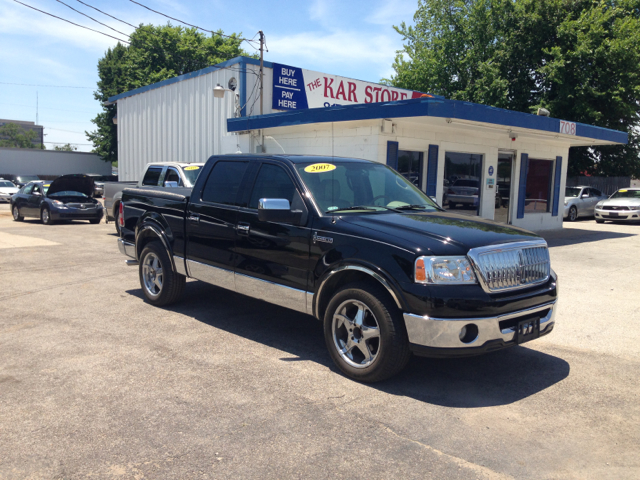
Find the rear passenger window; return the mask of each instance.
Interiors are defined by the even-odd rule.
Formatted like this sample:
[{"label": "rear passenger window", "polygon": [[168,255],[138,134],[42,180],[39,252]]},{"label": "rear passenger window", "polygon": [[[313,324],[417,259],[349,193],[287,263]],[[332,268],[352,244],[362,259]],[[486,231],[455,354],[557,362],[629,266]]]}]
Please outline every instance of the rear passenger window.
[{"label": "rear passenger window", "polygon": [[157,186],[162,169],[161,167],[149,167],[145,174],[144,179],[143,177],[142,185],[147,186]]},{"label": "rear passenger window", "polygon": [[245,171],[247,167],[247,162],[227,161],[218,161],[215,165],[210,173],[202,193],[202,200],[208,202],[230,205],[237,205],[237,200],[239,188]]},{"label": "rear passenger window", "polygon": [[169,170],[168,168],[166,175],[165,174],[164,186],[166,186],[167,182],[175,182],[179,185],[177,186],[182,186],[181,181],[181,180],[178,173],[175,169],[171,168]]},{"label": "rear passenger window", "polygon": [[599,190],[592,188],[590,190],[592,196],[602,196],[603,194]]},{"label": "rear passenger window", "polygon": [[259,199],[263,198],[276,199],[288,199],[291,205],[295,190],[293,182],[284,170],[277,166],[269,164],[263,164],[256,179],[249,204],[249,208],[256,209],[258,208]]}]

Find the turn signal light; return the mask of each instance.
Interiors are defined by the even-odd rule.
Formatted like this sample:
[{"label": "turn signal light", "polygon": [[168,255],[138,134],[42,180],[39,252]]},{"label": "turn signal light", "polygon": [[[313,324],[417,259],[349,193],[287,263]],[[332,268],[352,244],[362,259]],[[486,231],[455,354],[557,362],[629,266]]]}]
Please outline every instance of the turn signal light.
[{"label": "turn signal light", "polygon": [[415,266],[415,281],[418,282],[425,282],[426,280],[426,273],[425,268],[424,261],[421,257],[416,261]]}]

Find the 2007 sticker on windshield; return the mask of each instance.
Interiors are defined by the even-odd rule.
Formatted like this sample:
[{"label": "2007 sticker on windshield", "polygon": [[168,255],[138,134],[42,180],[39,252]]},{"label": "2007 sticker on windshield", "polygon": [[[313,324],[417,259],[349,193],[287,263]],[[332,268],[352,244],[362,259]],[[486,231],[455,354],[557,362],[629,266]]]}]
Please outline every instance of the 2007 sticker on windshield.
[{"label": "2007 sticker on windshield", "polygon": [[200,167],[198,166],[189,166],[184,168],[185,171],[196,170],[200,169]]},{"label": "2007 sticker on windshield", "polygon": [[327,163],[316,163],[318,164],[313,164],[306,167],[305,167],[304,171],[310,173],[321,173],[331,171],[337,168],[335,165]]}]

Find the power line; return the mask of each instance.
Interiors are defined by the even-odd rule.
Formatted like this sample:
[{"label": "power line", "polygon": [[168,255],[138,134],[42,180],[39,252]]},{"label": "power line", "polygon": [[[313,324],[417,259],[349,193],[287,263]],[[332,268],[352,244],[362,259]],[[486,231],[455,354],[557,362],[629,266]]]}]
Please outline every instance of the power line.
[{"label": "power line", "polygon": [[158,14],[182,24],[187,25],[200,30],[224,37],[238,40],[243,41],[250,42],[253,41],[243,38],[228,35],[217,32],[211,30],[205,29],[196,25],[191,24],[170,16],[146,6],[134,0],[128,0],[146,9]]},{"label": "power line", "polygon": [[106,27],[112,30],[129,38],[129,35],[123,32],[117,30],[113,28],[108,25],[103,23],[76,9],[65,3],[60,0],[55,0],[59,3],[84,16],[92,20],[97,23]]},{"label": "power line", "polygon": [[66,22],[79,27],[85,29],[92,31],[111,38],[124,43],[129,44],[130,42],[121,39],[108,34],[73,22],[63,18],[44,11],[19,1],[20,0],[13,0],[13,1],[22,5],[26,7],[37,11],[44,14],[52,17]]},{"label": "power line", "polygon": [[36,87],[57,88],[64,88],[85,89],[94,89],[95,87],[70,86],[50,85],[30,84],[16,83],[4,82],[0,82],[0,84],[8,85],[27,86]]},{"label": "power line", "polygon": [[125,24],[134,28],[138,28],[137,27],[125,21],[111,15],[107,13],[80,0],[76,0],[80,3],[101,13],[120,22]]}]

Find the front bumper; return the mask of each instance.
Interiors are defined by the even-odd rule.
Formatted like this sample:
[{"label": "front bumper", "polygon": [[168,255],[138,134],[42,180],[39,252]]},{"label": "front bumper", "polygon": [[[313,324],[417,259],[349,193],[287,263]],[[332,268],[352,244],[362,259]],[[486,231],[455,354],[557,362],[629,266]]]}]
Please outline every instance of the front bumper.
[{"label": "front bumper", "polygon": [[623,221],[627,221],[636,222],[640,221],[640,210],[606,210],[595,208],[595,218],[599,220]]},{"label": "front bumper", "polygon": [[80,209],[78,208],[67,208],[63,209],[54,207],[50,209],[51,218],[55,221],[62,220],[90,220],[101,219],[105,211],[101,208]]},{"label": "front bumper", "polygon": [[0,193],[0,201],[5,202],[10,202],[13,195],[14,194]]},{"label": "front bumper", "polygon": [[[425,356],[442,357],[449,357],[475,355],[516,345],[516,332],[519,322],[540,318],[540,337],[551,332],[555,324],[556,300],[548,303],[527,309],[492,317],[470,318],[433,318],[405,313],[404,319],[410,344],[414,353]],[[477,327],[477,337],[461,340],[460,335],[462,328],[473,329],[470,325]]]}]

